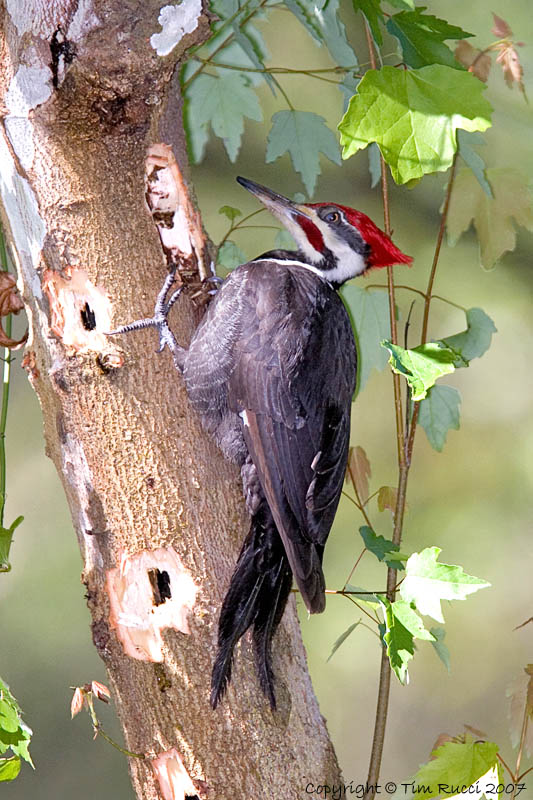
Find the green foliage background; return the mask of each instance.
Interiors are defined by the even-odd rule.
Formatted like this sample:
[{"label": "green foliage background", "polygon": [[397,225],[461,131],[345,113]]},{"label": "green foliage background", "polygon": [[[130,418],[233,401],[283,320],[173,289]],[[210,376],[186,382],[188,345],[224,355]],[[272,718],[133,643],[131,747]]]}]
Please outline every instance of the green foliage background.
[{"label": "green foliage background", "polygon": [[[513,632],[513,628],[531,616],[533,438],[531,348],[532,235],[520,230],[517,249],[488,274],[478,266],[478,243],[471,231],[452,249],[443,249],[435,291],[468,307],[483,307],[499,329],[484,359],[445,378],[462,393],[461,430],[449,432],[442,454],[435,453],[419,431],[410,478],[404,545],[408,552],[439,544],[444,562],[462,564],[466,571],[488,580],[493,587],[469,598],[467,603],[443,604],[452,667],[450,675],[424,642],[410,667],[411,685],[404,687],[393,681],[382,780],[405,781],[428,756],[439,733],[458,733],[466,722],[486,732],[511,762],[505,689],[531,659],[532,625]],[[53,467],[43,454],[40,411],[23,372],[15,368],[8,431],[8,485],[7,520],[24,513],[11,553],[13,572],[0,576],[1,631],[0,672],[19,701],[34,732],[31,751],[37,772],[24,765],[20,777],[0,790],[8,800],[109,797],[115,800],[133,797],[123,757],[99,739],[93,743],[88,717],[69,718],[70,686],[94,679],[107,680],[90,640],[89,619],[79,578],[81,563],[65,499]],[[324,615],[302,620],[312,677],[348,783],[365,782],[374,718],[380,652],[375,637],[360,625],[327,664],[333,642],[359,615],[345,598],[332,597]],[[233,180],[240,173],[291,196],[302,187],[286,156],[272,164],[264,164],[265,144],[269,125],[246,120],[242,151],[236,164],[230,164],[220,140],[210,140],[204,162],[192,172],[208,231],[216,242],[225,234],[228,221],[216,212],[223,203],[253,212],[258,205]],[[392,186],[392,222],[398,246],[417,257],[413,268],[396,267],[396,276],[424,290],[432,255],[445,177],[432,174],[410,191]],[[488,166],[510,166],[533,176],[532,113],[517,90],[508,91],[500,73],[494,69],[486,95],[496,109],[482,154]],[[396,479],[391,377],[387,370],[372,373],[356,404],[352,440],[365,448],[374,469],[371,491]],[[427,10],[477,34],[474,47],[490,43],[491,9],[505,18],[527,46],[522,49],[526,87],[531,95],[533,24],[528,0],[514,0],[487,8],[485,1],[433,0]],[[338,167],[324,158],[314,199],[336,201],[362,209],[381,224],[382,212],[379,190],[371,191],[365,151]],[[272,64],[287,66],[329,66],[331,62],[289,13],[277,10],[267,23],[258,23],[272,54]],[[361,548],[358,530],[363,521],[343,502],[327,548],[325,566],[328,587],[340,588]],[[279,77],[298,107],[325,116],[334,129],[342,110],[341,94],[334,87],[303,77]],[[430,338],[442,338],[464,328],[464,314],[435,300],[430,320]],[[236,241],[249,257],[272,246],[273,231],[245,231]],[[346,2],[343,16],[361,63],[367,60],[362,27]],[[364,583],[377,589],[384,585],[383,567],[368,556]],[[266,120],[280,107],[265,84],[258,89]],[[100,705],[103,725],[120,737],[112,712]],[[377,533],[390,534],[385,518],[371,507]],[[419,322],[423,304],[418,301],[412,314]],[[533,779],[521,798],[533,798]],[[404,310],[412,298],[398,292]],[[379,273],[371,273],[369,282],[383,282]],[[265,213],[259,223],[272,223]]]}]

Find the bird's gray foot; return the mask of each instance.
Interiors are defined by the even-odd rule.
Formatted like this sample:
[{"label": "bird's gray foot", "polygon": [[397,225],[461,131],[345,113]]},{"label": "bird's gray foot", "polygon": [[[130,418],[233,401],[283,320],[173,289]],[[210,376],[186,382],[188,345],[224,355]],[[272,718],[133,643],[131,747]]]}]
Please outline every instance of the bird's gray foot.
[{"label": "bird's gray foot", "polygon": [[174,268],[168,275],[157,297],[154,310],[154,315],[150,318],[141,319],[108,332],[107,335],[114,335],[127,333],[148,328],[155,328],[159,336],[159,346],[157,352],[162,352],[166,345],[171,351],[176,368],[182,372],[183,358],[185,351],[177,342],[168,324],[168,314],[183,290],[184,286],[179,287],[168,296],[175,277],[176,270]]},{"label": "bird's gray foot", "polygon": [[215,275],[211,275],[213,276],[209,276],[202,281],[203,284],[213,284],[214,286],[213,288],[208,290],[207,292],[209,295],[213,295],[217,293],[224,281],[224,279]]}]

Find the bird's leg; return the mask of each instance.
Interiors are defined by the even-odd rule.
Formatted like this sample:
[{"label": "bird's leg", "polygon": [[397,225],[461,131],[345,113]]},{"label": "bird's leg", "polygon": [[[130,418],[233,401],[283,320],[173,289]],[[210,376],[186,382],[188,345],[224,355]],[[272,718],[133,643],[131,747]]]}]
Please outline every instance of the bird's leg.
[{"label": "bird's leg", "polygon": [[211,283],[214,284],[214,288],[209,290],[207,294],[212,295],[216,294],[220,287],[224,282],[224,279],[220,277],[215,275],[211,275],[206,278],[202,281],[203,284],[207,284]]},{"label": "bird's leg", "polygon": [[167,345],[171,352],[176,368],[181,372],[183,368],[183,361],[186,350],[178,344],[168,324],[168,314],[180,295],[184,287],[183,284],[168,297],[170,289],[175,279],[176,266],[169,273],[157,297],[153,317],[141,319],[108,332],[107,335],[116,335],[152,327],[157,329],[159,337],[159,346],[157,352],[162,352]]}]

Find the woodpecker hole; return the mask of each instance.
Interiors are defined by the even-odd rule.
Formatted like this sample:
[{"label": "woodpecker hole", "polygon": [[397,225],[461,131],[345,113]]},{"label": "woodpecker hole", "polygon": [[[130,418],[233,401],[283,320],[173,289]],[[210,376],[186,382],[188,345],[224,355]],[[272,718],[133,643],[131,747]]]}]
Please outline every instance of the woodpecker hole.
[{"label": "woodpecker hole", "polygon": [[59,71],[62,58],[65,67],[71,64],[75,57],[76,53],[75,45],[67,39],[59,26],[54,32],[49,44],[52,60],[49,66],[52,72],[52,81],[54,89],[58,89],[59,85]]},{"label": "woodpecker hole", "polygon": [[171,599],[170,578],[168,572],[164,570],[160,571],[159,569],[148,569],[148,575],[153,594],[153,601],[155,606],[161,606],[167,599]]},{"label": "woodpecker hole", "polygon": [[84,306],[80,311],[83,327],[88,331],[93,331],[96,327],[96,319],[94,311],[90,307],[87,301]]}]

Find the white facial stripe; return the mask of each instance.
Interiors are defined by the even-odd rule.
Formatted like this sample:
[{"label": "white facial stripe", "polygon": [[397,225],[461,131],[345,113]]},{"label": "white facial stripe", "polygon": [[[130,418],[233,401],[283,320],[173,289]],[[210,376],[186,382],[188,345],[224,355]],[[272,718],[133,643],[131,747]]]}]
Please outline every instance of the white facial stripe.
[{"label": "white facial stripe", "polygon": [[[324,273],[329,281],[336,283],[341,283],[357,276],[365,271],[367,265],[362,255],[357,253],[350,247],[348,243],[338,236],[333,228],[332,228],[317,215],[315,215],[313,221],[320,231],[324,240],[325,245],[335,256],[338,263],[337,267]],[[344,221],[346,221],[344,216],[340,210],[338,212]]]},{"label": "white facial stripe", "polygon": [[290,212],[284,209],[278,209],[274,204],[270,205],[265,199],[261,200],[271,213],[281,221],[283,225],[293,237],[299,248],[312,263],[319,263],[322,259],[322,254],[316,251],[309,241],[306,234]]}]

